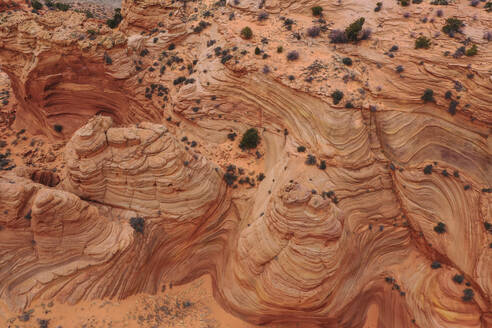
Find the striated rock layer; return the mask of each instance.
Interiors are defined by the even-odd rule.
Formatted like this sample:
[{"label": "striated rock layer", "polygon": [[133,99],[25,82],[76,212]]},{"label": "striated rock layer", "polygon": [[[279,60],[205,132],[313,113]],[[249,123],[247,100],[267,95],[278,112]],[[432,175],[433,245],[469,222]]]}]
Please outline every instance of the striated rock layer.
[{"label": "striated rock layer", "polygon": [[[139,1],[123,1],[123,20],[116,30],[74,11],[0,12],[0,61],[12,87],[16,113],[12,142],[1,158],[0,205],[0,297],[16,310],[24,310],[37,298],[75,303],[81,300],[107,297],[124,298],[140,292],[154,293],[170,284],[186,283],[202,275],[211,275],[216,299],[228,311],[254,324],[277,324],[283,327],[492,327],[492,49],[485,33],[492,28],[490,14],[482,3],[476,6],[456,2],[443,7],[422,3],[404,7],[393,1],[384,1],[378,12],[370,2],[344,1]],[[16,155],[17,167],[5,165],[25,132],[48,135],[64,159],[49,166],[24,160],[32,150]],[[332,44],[329,33],[341,29],[362,15],[373,34],[357,43]],[[249,128],[257,129],[261,143],[251,151],[239,147],[241,136]],[[463,20],[463,27],[452,37],[441,31],[447,18],[455,16]],[[415,40],[420,34],[433,38],[429,49],[415,49]],[[478,54],[467,57],[460,52],[473,44],[478,46]],[[323,16],[314,18],[310,9],[315,5],[323,6]],[[253,36],[245,40],[240,31],[246,26],[252,27]],[[344,92],[340,103],[335,100],[336,90]]]}]

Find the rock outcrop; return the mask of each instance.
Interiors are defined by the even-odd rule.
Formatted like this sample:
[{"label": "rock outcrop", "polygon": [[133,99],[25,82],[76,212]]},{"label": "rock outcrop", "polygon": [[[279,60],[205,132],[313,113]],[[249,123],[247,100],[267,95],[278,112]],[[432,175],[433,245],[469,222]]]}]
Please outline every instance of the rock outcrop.
[{"label": "rock outcrop", "polygon": [[[124,298],[140,292],[155,293],[169,283],[186,283],[204,274],[212,277],[215,297],[226,310],[254,324],[277,324],[287,327],[490,327],[492,323],[492,79],[492,48],[483,33],[491,29],[490,14],[482,4],[452,3],[444,7],[423,3],[404,6],[387,0],[377,11],[370,2],[342,1],[124,1],[122,8],[123,22],[114,30],[75,11],[0,12],[0,60],[12,86],[16,117],[15,147],[22,133],[45,134],[64,154],[63,161],[52,155],[51,167],[17,163],[0,176],[0,295],[13,309],[22,310],[38,297],[68,302],[107,297]],[[365,39],[352,43],[333,43],[332,37],[360,16],[365,16]],[[241,136],[250,127],[259,133],[259,146],[240,149]],[[441,30],[447,18],[457,16],[464,22],[453,37]],[[415,49],[416,38],[421,35],[433,38],[428,49]],[[323,6],[323,16],[312,18],[312,6]],[[473,44],[479,48],[476,55],[464,55]],[[240,34],[245,26],[251,27],[251,38]],[[11,156],[10,149],[0,159]]]}]

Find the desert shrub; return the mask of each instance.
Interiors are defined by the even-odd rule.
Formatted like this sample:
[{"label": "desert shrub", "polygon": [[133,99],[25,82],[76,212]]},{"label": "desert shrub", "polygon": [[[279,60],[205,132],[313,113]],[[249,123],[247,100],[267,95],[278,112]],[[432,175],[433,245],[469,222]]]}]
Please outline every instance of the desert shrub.
[{"label": "desert shrub", "polygon": [[451,36],[455,35],[453,34],[459,32],[464,25],[463,21],[457,18],[453,17],[446,19],[446,24],[443,26],[442,31],[447,34]]},{"label": "desert shrub", "polygon": [[365,40],[369,39],[372,33],[372,30],[369,28],[365,29],[363,29],[361,34],[360,36],[360,40]]},{"label": "desert shrub", "polygon": [[244,27],[241,31],[241,37],[244,39],[248,40],[252,38],[253,34],[253,33],[250,27]]},{"label": "desert shrub", "polygon": [[312,38],[319,36],[321,29],[320,31],[320,27],[316,26],[314,26],[307,29],[307,35],[310,37],[314,37]]},{"label": "desert shrub", "polygon": [[354,106],[351,102],[347,102],[345,105],[345,108],[349,109],[354,108]]},{"label": "desert shrub", "polygon": [[113,29],[117,27],[119,25],[123,18],[121,14],[121,10],[120,8],[116,8],[112,19],[108,19],[106,22],[109,27]]},{"label": "desert shrub", "polygon": [[37,320],[39,327],[40,328],[48,328],[48,327],[50,320],[48,319],[37,319]]},{"label": "desert shrub", "polygon": [[259,55],[261,52],[260,48],[258,47],[256,47],[255,50],[255,55]]},{"label": "desert shrub", "polygon": [[345,33],[348,41],[351,41],[356,42],[358,39],[359,32],[361,32],[365,21],[365,18],[362,17],[357,20],[351,24],[345,29]]},{"label": "desert shrub", "polygon": [[409,6],[410,4],[409,0],[398,0],[398,3],[402,6]]},{"label": "desert shrub", "polygon": [[306,151],[306,147],[304,146],[298,146],[297,149],[298,152],[305,152]]},{"label": "desert shrub", "polygon": [[434,231],[439,234],[442,234],[446,232],[446,227],[444,223],[442,222],[440,222],[434,227]]},{"label": "desert shrub", "polygon": [[321,6],[316,6],[311,8],[313,16],[318,16],[322,15],[323,9]]},{"label": "desert shrub", "polygon": [[261,12],[258,16],[258,20],[261,21],[268,19],[269,15],[267,12]]},{"label": "desert shrub", "polygon": [[112,64],[112,60],[110,56],[109,56],[106,52],[103,57],[104,60],[107,65],[111,65]]},{"label": "desert shrub", "polygon": [[442,267],[440,263],[438,261],[434,261],[433,263],[432,261],[431,268],[434,269],[438,269]]},{"label": "desert shrub", "polygon": [[53,127],[56,132],[61,133],[63,129],[63,126],[58,124],[55,124]]},{"label": "desert shrub", "polygon": [[492,39],[492,31],[486,31],[484,34],[483,39],[488,40],[486,41],[491,41]]},{"label": "desert shrub", "polygon": [[43,8],[43,4],[40,2],[36,0],[32,0],[31,3],[31,4],[33,8],[33,9],[38,10],[39,10]]},{"label": "desert shrub", "polygon": [[477,45],[474,44],[473,46],[468,49],[467,49],[465,53],[467,57],[468,56],[474,56],[478,53],[478,49]]},{"label": "desert shrub", "polygon": [[430,47],[431,41],[430,39],[424,36],[420,36],[420,37],[416,39],[415,44],[415,49],[427,49]]},{"label": "desert shrub", "polygon": [[444,96],[446,100],[447,99],[451,99],[452,97],[452,91],[448,90],[449,91],[446,91]]},{"label": "desert shrub", "polygon": [[87,18],[94,18],[94,16],[92,12],[88,10],[85,11],[86,17]]},{"label": "desert shrub", "polygon": [[131,218],[130,219],[130,224],[131,226],[136,232],[141,233],[143,234],[144,230],[145,221],[144,220],[142,217],[133,217]]},{"label": "desert shrub", "polygon": [[257,128],[250,128],[244,133],[239,145],[240,148],[244,150],[245,149],[252,149],[256,148],[259,144],[260,143],[260,139]]},{"label": "desert shrub", "polygon": [[298,52],[294,50],[295,51],[291,51],[287,54],[287,58],[289,61],[293,61],[298,59],[299,58],[299,54]]},{"label": "desert shrub", "polygon": [[433,96],[433,94],[434,94],[432,89],[426,89],[421,97],[421,99],[425,102],[434,102],[435,100]]},{"label": "desert shrub", "polygon": [[346,43],[347,41],[346,35],[345,34],[342,30],[336,29],[331,31],[329,36],[331,43]]},{"label": "desert shrub", "polygon": [[351,66],[352,64],[353,63],[351,58],[347,57],[346,57],[342,59],[343,64],[348,65],[346,66]]},{"label": "desert shrub", "polygon": [[282,53],[283,51],[283,47],[282,46],[278,46],[277,49],[277,53]]},{"label": "desert shrub", "polygon": [[418,4],[422,3],[422,0],[412,0],[413,5],[414,4]]},{"label": "desert shrub", "polygon": [[326,166],[326,162],[325,160],[321,160],[320,162],[319,169],[324,170],[326,169],[327,165]]},{"label": "desert shrub", "polygon": [[478,5],[480,1],[478,0],[471,0],[470,3],[471,6],[476,7]]},{"label": "desert shrub", "polygon": [[396,68],[396,72],[398,73],[402,73],[404,71],[404,67],[402,65],[398,65]]},{"label": "desert shrub", "polygon": [[344,95],[342,91],[336,90],[331,94],[332,100],[333,98],[333,103],[336,105],[342,100]]},{"label": "desert shrub", "polygon": [[431,3],[431,5],[447,5],[449,4],[448,0],[433,0]]},{"label": "desert shrub", "polygon": [[382,2],[377,2],[376,7],[374,9],[375,12],[379,12],[381,10],[382,6]]},{"label": "desert shrub", "polygon": [[492,10],[492,2],[488,1],[490,2],[488,2],[484,5],[484,9],[488,12],[491,12]]}]

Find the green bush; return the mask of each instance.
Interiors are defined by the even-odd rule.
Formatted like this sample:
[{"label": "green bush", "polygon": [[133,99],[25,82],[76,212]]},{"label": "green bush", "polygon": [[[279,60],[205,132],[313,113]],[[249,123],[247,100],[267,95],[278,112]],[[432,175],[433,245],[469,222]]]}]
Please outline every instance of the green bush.
[{"label": "green bush", "polygon": [[59,3],[55,3],[55,8],[62,11],[68,11],[66,10],[70,9],[70,5],[69,4]]},{"label": "green bush", "polygon": [[464,25],[463,21],[457,18],[451,17],[446,20],[446,24],[443,26],[442,31],[447,34],[451,36],[455,33],[459,32],[461,27],[464,26]]},{"label": "green bush", "polygon": [[478,53],[478,49],[476,45],[474,45],[476,44],[472,45],[472,47],[467,50],[466,51],[466,56],[474,56]]},{"label": "green bush", "polygon": [[321,6],[316,6],[311,8],[313,16],[318,16],[322,15],[323,9]]},{"label": "green bush", "polygon": [[362,17],[357,20],[348,26],[345,31],[345,34],[348,41],[358,41],[358,35],[360,31],[361,31],[365,21],[365,17]]},{"label": "green bush", "polygon": [[259,144],[260,142],[260,138],[258,132],[258,130],[254,128],[249,128],[244,134],[240,142],[239,147],[244,150],[245,149],[252,149],[256,148]]},{"label": "green bush", "polygon": [[248,40],[252,38],[253,34],[253,33],[250,27],[245,27],[241,30],[241,34],[242,38]]},{"label": "green bush", "polygon": [[260,48],[258,47],[256,47],[255,50],[255,55],[259,55],[261,52]]},{"label": "green bush", "polygon": [[420,36],[420,37],[416,39],[415,44],[415,49],[427,49],[430,47],[431,41],[430,39],[424,36]]},{"label": "green bush", "polygon": [[31,3],[31,4],[33,8],[33,9],[38,10],[39,10],[43,8],[43,4],[40,2],[36,0],[32,0]]},{"label": "green bush", "polygon": [[342,59],[343,64],[345,64],[347,66],[351,66],[352,64],[352,59],[348,57],[346,57]]}]

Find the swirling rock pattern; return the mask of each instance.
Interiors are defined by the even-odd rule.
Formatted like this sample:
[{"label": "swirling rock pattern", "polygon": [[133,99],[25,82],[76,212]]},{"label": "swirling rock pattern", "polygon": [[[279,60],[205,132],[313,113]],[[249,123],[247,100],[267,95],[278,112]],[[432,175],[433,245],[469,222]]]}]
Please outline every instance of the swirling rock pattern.
[{"label": "swirling rock pattern", "polygon": [[[486,8],[456,2],[442,8],[424,3],[403,7],[394,1],[383,1],[383,15],[370,2],[350,1],[123,1],[123,20],[118,28],[97,27],[99,22],[74,12],[0,12],[0,57],[17,99],[16,125],[58,139],[70,139],[63,147],[64,159],[55,170],[22,166],[0,176],[0,297],[16,310],[25,309],[33,299],[42,298],[71,302],[104,297],[122,298],[141,292],[155,293],[168,283],[185,283],[205,274],[212,277],[215,297],[226,310],[254,324],[277,324],[287,327],[490,327],[492,323],[492,157],[490,133],[492,129],[492,50],[482,32],[492,28]],[[342,28],[362,15],[373,36],[356,44],[330,44],[329,32]],[[258,130],[261,144],[253,151],[239,150],[239,135],[252,126]],[[440,31],[447,17],[458,16],[465,24],[453,39]],[[415,38],[420,34],[433,37],[430,49],[415,49]],[[456,47],[478,45],[476,56],[462,56]],[[250,25],[254,33],[250,40],[241,39],[241,29]],[[322,5],[324,16],[312,19],[311,6]],[[321,29],[319,37],[308,37],[306,30],[316,25]],[[336,89],[344,92],[341,103],[335,103],[331,96]],[[289,60],[280,48],[300,54],[298,60]],[[433,99],[421,99],[425,89],[433,89]],[[416,33],[406,33],[410,25]]]}]

